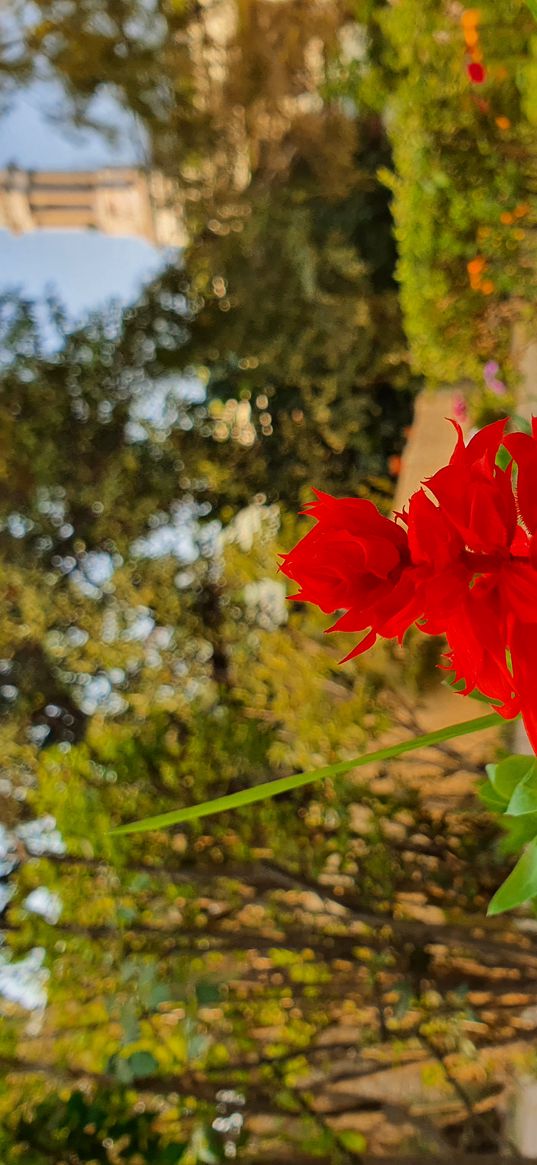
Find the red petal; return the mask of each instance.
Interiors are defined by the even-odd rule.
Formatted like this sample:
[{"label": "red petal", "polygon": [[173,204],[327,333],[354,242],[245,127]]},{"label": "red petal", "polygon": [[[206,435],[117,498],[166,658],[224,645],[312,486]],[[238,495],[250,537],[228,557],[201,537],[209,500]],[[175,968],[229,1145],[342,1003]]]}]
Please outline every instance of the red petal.
[{"label": "red petal", "polygon": [[528,562],[520,561],[516,562],[512,561],[502,569],[500,579],[502,603],[510,619],[515,619],[524,625],[537,624],[537,571],[533,565]]},{"label": "red petal", "polygon": [[490,475],[492,476],[498,451],[501,445],[505,443],[503,437],[508,420],[507,416],[486,426],[475,434],[465,448],[466,461],[473,464],[480,462],[488,469]]},{"label": "red petal", "polygon": [[372,629],[357,646],[342,659],[338,662],[342,664],[363,653],[375,644],[377,637],[376,633]]},{"label": "red petal", "polygon": [[514,433],[507,436],[504,442],[505,446],[511,454],[518,466],[518,472],[516,486],[516,495],[521,516],[529,532],[533,534],[537,529],[537,442],[534,438],[522,433]]},{"label": "red petal", "polygon": [[511,555],[515,557],[528,557],[530,553],[530,546],[531,546],[529,537],[525,530],[519,525],[517,525],[510,548]]},{"label": "red petal", "polygon": [[452,424],[456,431],[457,435],[457,440],[449,462],[450,465],[455,464],[459,464],[464,458],[466,448],[463,433],[461,426],[457,421],[450,418],[445,418]]},{"label": "red petal", "polygon": [[430,500],[423,490],[418,490],[410,499],[409,512],[408,541],[412,562],[416,564],[430,564],[437,570],[457,557],[463,546],[462,538],[453,530],[441,509]]},{"label": "red petal", "polygon": [[528,626],[520,623],[515,626],[511,639],[511,652],[514,682],[520,697],[520,707],[528,736],[534,750],[537,754],[537,695],[536,672],[537,648],[537,625]]}]

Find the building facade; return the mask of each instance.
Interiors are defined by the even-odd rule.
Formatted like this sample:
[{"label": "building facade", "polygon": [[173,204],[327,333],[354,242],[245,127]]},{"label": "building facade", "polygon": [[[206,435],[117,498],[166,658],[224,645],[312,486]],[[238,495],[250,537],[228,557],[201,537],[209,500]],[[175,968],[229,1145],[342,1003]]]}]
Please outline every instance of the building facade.
[{"label": "building facade", "polygon": [[25,233],[40,229],[63,230],[94,230],[117,237],[139,237],[159,247],[183,247],[187,243],[181,199],[173,184],[161,174],[132,167],[111,167],[88,171],[30,171],[11,166],[0,171],[0,228],[16,233]]}]

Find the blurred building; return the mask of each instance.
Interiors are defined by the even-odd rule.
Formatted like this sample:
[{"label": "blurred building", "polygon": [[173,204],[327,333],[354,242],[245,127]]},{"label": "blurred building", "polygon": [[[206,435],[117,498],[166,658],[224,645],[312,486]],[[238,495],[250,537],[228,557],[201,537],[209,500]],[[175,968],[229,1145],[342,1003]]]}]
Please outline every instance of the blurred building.
[{"label": "blurred building", "polygon": [[61,230],[65,229],[94,230],[113,236],[140,237],[159,247],[182,247],[187,243],[181,201],[173,184],[161,174],[132,167],[110,167],[88,171],[30,171],[11,166],[0,171],[0,228],[17,234],[43,229]]}]

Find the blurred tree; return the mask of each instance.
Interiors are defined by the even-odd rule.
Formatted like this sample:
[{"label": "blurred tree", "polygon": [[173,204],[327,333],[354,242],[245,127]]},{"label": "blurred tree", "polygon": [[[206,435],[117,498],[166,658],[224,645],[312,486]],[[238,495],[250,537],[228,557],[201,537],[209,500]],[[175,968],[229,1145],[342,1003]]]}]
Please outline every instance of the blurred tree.
[{"label": "blurred tree", "polygon": [[19,68],[24,67],[26,77],[52,74],[62,85],[66,99],[65,114],[75,126],[90,125],[112,138],[115,130],[94,112],[94,100],[106,87],[136,118],[144,131],[151,127],[151,151],[158,160],[180,142],[183,159],[197,157],[207,145],[207,119],[193,101],[194,83],[188,28],[198,8],[196,0],[105,0],[38,0],[29,10],[26,5],[14,21],[20,35]]},{"label": "blurred tree", "polygon": [[[228,978],[238,978],[252,940],[273,945],[279,924],[269,908],[250,910],[247,872],[263,857],[302,868],[311,829],[315,831],[316,862],[320,867],[333,851],[333,831],[343,819],[330,807],[334,795],[327,790],[325,837],[316,812],[289,834],[282,824],[311,800],[296,796],[243,820],[223,819],[209,835],[200,829],[117,843],[109,837],[110,824],[262,779],[310,756],[329,759],[338,752],[363,746],[365,714],[372,732],[378,720],[373,704],[374,684],[357,675],[340,683],[336,651],[318,643],[320,619],[309,616],[306,631],[300,630],[301,616],[293,615],[293,636],[278,634],[283,596],[269,576],[275,556],[276,511],[255,505],[230,525],[222,549],[220,587],[237,609],[228,648],[231,683],[218,694],[205,682],[183,696],[183,714],[176,707],[116,723],[94,714],[83,744],[50,748],[40,756],[35,790],[28,793],[29,808],[40,821],[53,821],[64,846],[57,852],[47,846],[46,833],[40,850],[19,831],[17,885],[8,907],[6,930],[15,975],[21,958],[36,946],[44,952],[49,975],[44,1021],[27,1033],[19,1016],[8,1013],[0,1059],[11,1081],[4,1098],[9,1137],[44,1152],[43,1127],[54,1129],[59,1143],[85,1163],[93,1158],[87,1125],[103,1144],[118,1137],[126,1152],[150,1153],[152,1123],[163,1133],[162,1149],[185,1142],[185,1161],[204,1161],[202,1138],[213,1136],[203,1114],[214,1109],[220,1089],[243,1083],[244,1069],[228,1071],[229,1062],[245,1066],[257,1044],[249,1029],[271,1023],[285,1026],[289,1055],[309,1041],[325,1010],[318,994],[327,976],[326,968],[300,973],[307,932],[299,919],[289,958],[297,984],[310,985],[296,1015],[287,1016],[288,976],[272,1001],[256,998],[247,1013]],[[267,1103],[274,1085],[262,1076],[248,1088],[252,1105]],[[66,1087],[55,1099],[50,1086],[62,1080],[94,1099],[67,1103]],[[148,1100],[146,1122],[134,1116],[126,1085]],[[25,1104],[18,1086],[37,1074],[47,1077],[48,1086],[32,1085],[33,1104]],[[314,1116],[300,1130],[306,1142],[320,1135]],[[337,1140],[325,1130],[323,1143],[340,1160]],[[90,1103],[98,1116],[83,1122],[79,1115]],[[276,889],[286,875],[266,872]],[[103,1109],[99,1098],[104,1087],[113,1090]],[[162,1098],[156,1119],[151,1098]],[[237,1117],[228,1140],[242,1127]]]},{"label": "blurred tree", "polygon": [[[147,699],[174,703],[179,676],[183,687],[201,676],[227,682],[221,597],[212,559],[217,528],[255,498],[296,510],[311,484],[349,493],[377,492],[389,505],[388,459],[399,452],[410,411],[411,384],[392,275],[389,211],[375,171],[387,148],[377,119],[369,115],[360,124],[332,98],[308,114],[298,102],[293,70],[284,76],[293,100],[292,147],[270,152],[241,193],[214,183],[199,202],[198,227],[181,268],[171,263],[127,312],[108,313],[69,334],[59,307],[50,305],[53,339],[44,348],[33,306],[7,296],[1,306],[3,368],[2,471],[6,484],[0,547],[11,562],[3,694],[10,714],[23,704],[34,742],[81,738],[86,718],[101,704],[116,713],[145,708]],[[303,30],[298,56],[303,63],[308,41]]]},{"label": "blurred tree", "polygon": [[[124,358],[118,346],[118,320],[95,320],[79,333],[60,337],[60,346],[46,353],[40,349],[39,330],[30,305],[6,297],[1,308],[3,371],[1,414],[2,504],[3,608],[3,701],[7,718],[2,732],[15,732],[21,762],[27,745],[80,739],[87,718],[102,702],[115,714],[142,700],[169,699],[180,673],[201,666],[201,674],[211,677],[211,657],[222,672],[217,625],[200,611],[201,582],[217,604],[217,586],[210,573],[215,525],[201,526],[213,508],[216,517],[224,500],[235,507],[249,498],[236,477],[239,493],[226,467],[210,459],[211,450],[219,452],[205,425],[207,409],[187,402],[176,384],[150,382],[141,366]],[[135,417],[144,407],[155,420]],[[231,493],[225,496],[227,478]]]},{"label": "blurred tree", "polygon": [[[23,28],[31,61],[44,57],[79,112],[88,109],[103,83],[111,85],[124,104],[142,119],[148,139],[149,161],[174,179],[191,234],[182,290],[187,296],[191,325],[182,358],[206,370],[209,395],[269,400],[259,411],[285,453],[276,466],[279,477],[287,450],[297,442],[315,453],[329,489],[331,453],[339,455],[337,481],[354,490],[356,476],[385,475],[387,457],[400,452],[401,428],[410,414],[408,394],[412,387],[393,274],[395,258],[387,193],[379,181],[377,168],[390,162],[385,130],[369,99],[371,65],[378,69],[378,28],[375,5],[345,1],[321,6],[308,0],[275,4],[262,0],[244,5],[230,0],[202,5],[157,0],[142,12],[136,0],[120,0],[113,6],[90,0],[82,5],[41,0]],[[176,345],[162,333],[160,349],[167,343],[169,363],[177,367]],[[170,269],[163,289],[176,297],[180,285]],[[194,157],[183,121],[194,118]],[[351,71],[353,82],[352,100],[342,79]],[[197,122],[201,117],[210,129],[209,145]],[[140,310],[134,327],[152,325]],[[296,471],[295,488],[309,476]],[[158,92],[158,99],[146,96],[147,86]],[[149,315],[156,304],[149,296]]]}]

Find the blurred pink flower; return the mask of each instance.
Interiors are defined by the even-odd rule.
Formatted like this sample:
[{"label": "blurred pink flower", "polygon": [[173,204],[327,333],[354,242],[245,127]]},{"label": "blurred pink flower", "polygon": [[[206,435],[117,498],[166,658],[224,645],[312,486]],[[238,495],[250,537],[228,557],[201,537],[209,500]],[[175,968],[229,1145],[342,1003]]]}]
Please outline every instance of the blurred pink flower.
[{"label": "blurred pink flower", "polygon": [[462,424],[468,419],[468,412],[465,398],[461,392],[455,392],[453,399],[453,415],[455,420]]},{"label": "blurred pink flower", "polygon": [[499,364],[495,361],[490,361],[485,364],[483,371],[486,387],[497,395],[505,395],[507,391],[506,385],[497,376],[499,370]]}]

